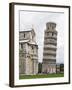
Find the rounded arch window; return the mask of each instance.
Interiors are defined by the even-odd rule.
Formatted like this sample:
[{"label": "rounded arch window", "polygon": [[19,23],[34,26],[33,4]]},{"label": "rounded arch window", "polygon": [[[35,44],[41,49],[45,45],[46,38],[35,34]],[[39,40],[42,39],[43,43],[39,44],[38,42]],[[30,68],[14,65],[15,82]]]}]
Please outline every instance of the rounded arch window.
[{"label": "rounded arch window", "polygon": [[54,34],[55,33],[52,33],[52,37]]},{"label": "rounded arch window", "polygon": [[48,28],[49,30],[49,27]]},{"label": "rounded arch window", "polygon": [[25,37],[25,32],[24,34],[24,39]]},{"label": "rounded arch window", "polygon": [[54,29],[53,25],[52,28],[53,29]]}]

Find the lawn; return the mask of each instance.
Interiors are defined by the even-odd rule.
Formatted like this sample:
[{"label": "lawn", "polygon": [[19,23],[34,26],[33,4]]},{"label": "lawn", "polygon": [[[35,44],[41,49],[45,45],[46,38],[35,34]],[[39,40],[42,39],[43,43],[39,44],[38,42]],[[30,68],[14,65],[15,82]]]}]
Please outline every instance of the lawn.
[{"label": "lawn", "polygon": [[60,77],[64,77],[64,73],[59,73],[55,74],[43,74],[31,75],[21,75],[20,74],[19,79],[29,79],[42,78],[49,78]]}]

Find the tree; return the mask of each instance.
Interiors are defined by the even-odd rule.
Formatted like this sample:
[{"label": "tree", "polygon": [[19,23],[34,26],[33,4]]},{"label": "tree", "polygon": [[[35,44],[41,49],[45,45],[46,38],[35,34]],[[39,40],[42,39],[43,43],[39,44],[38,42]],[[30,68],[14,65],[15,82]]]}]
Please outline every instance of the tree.
[{"label": "tree", "polygon": [[42,63],[39,63],[38,66],[38,73],[41,73],[42,71]]}]

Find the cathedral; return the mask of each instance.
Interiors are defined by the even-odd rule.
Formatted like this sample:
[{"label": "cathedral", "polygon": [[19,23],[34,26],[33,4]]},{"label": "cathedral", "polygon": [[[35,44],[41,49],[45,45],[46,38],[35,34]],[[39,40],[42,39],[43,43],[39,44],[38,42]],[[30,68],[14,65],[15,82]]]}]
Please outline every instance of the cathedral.
[{"label": "cathedral", "polygon": [[30,29],[32,30],[24,31],[20,31],[19,34],[19,74],[32,75],[33,73],[33,75],[38,73],[38,46],[35,39],[35,34],[34,29]]},{"label": "cathedral", "polygon": [[44,73],[56,73],[56,57],[57,43],[57,34],[56,27],[56,23],[51,22],[47,22],[49,23],[46,23],[46,29],[44,33],[44,43],[43,54],[43,58],[42,71]]}]

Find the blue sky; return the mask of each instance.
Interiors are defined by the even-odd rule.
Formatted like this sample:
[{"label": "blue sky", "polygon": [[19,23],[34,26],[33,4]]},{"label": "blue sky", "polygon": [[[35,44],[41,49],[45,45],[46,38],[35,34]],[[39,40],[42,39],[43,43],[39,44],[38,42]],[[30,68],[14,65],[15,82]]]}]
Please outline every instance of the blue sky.
[{"label": "blue sky", "polygon": [[64,26],[65,28],[64,22],[65,20],[63,11],[62,13],[57,13],[59,12],[55,13],[57,12],[39,12],[29,11],[31,12],[27,11],[20,11],[20,31],[28,30],[32,28],[33,27],[35,31],[36,35],[36,41],[38,45],[39,49],[38,50],[38,59],[41,63],[42,62],[43,56],[43,46],[44,42],[43,44],[44,40],[44,31],[46,28],[46,23],[49,22],[55,22],[57,24],[56,29],[58,33],[57,40],[57,54],[56,59],[57,63],[64,63],[64,33],[65,31]]}]

